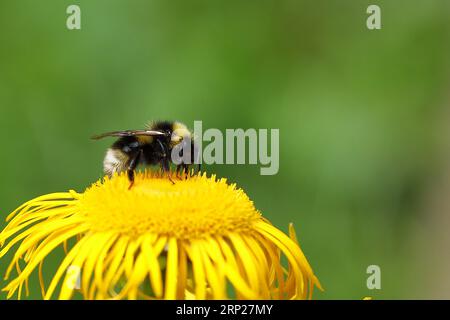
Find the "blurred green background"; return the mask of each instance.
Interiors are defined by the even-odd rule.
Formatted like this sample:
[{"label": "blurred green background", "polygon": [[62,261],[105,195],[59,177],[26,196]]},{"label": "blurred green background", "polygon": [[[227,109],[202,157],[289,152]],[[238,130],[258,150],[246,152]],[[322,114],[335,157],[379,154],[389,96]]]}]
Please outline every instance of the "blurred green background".
[{"label": "blurred green background", "polygon": [[[88,139],[93,134],[111,130],[139,128],[151,119],[178,119],[192,127],[194,120],[203,120],[203,128],[280,128],[280,170],[276,176],[259,176],[259,166],[227,165],[205,166],[206,171],[227,177],[244,189],[267,218],[286,232],[289,221],[294,222],[304,251],[326,290],[314,296],[320,299],[360,299],[365,296],[381,299],[426,298],[450,298],[448,238],[445,234],[450,221],[444,220],[450,188],[444,174],[448,169],[450,78],[450,3],[445,0],[352,1],[348,0],[174,1],[101,0],[89,1],[20,1],[0,2],[0,123],[1,145],[0,228],[4,228],[6,215],[25,201],[42,194],[73,189],[81,192],[102,175],[102,158],[110,140],[95,142]],[[368,4],[378,4],[382,11],[382,30],[369,31],[366,27]],[[81,8],[82,29],[71,31],[66,28],[66,7],[77,3]],[[373,264],[379,265],[382,273],[382,290],[368,290],[366,268]],[[51,273],[62,253],[58,252],[46,261],[47,274]],[[30,299],[41,298],[35,276],[31,283]],[[3,274],[11,254],[0,261],[0,273]]]}]

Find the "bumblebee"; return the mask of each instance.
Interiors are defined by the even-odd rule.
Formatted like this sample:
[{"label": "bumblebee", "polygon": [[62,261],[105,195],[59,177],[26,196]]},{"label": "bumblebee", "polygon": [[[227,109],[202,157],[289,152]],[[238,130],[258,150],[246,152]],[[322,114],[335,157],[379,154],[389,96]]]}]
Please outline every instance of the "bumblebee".
[{"label": "bumblebee", "polygon": [[[107,151],[103,163],[104,173],[110,177],[114,174],[126,171],[130,182],[130,188],[133,186],[135,169],[141,164],[149,166],[159,165],[162,171],[168,174],[170,181],[174,183],[171,177],[170,167],[173,162],[171,156],[174,148],[178,147],[180,151],[178,156],[183,156],[183,151],[188,150],[191,154],[182,158],[190,160],[185,162],[177,160],[176,171],[177,178],[183,172],[188,175],[190,166],[198,159],[198,151],[194,141],[193,135],[183,123],[175,121],[156,121],[149,125],[147,129],[139,130],[135,130],[115,131],[93,136],[92,139],[96,140],[108,137],[120,137]],[[198,172],[202,168],[198,164]],[[182,148],[189,144],[188,148]]]}]

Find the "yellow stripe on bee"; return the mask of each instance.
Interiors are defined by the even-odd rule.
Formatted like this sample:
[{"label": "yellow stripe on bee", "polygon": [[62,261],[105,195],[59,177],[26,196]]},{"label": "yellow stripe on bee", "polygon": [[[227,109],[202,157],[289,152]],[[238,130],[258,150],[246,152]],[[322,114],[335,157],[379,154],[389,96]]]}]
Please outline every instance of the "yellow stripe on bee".
[{"label": "yellow stripe on bee", "polygon": [[149,136],[140,135],[136,136],[136,138],[140,145],[152,143],[153,141],[153,136]]},{"label": "yellow stripe on bee", "polygon": [[175,145],[182,141],[183,139],[188,138],[192,138],[192,135],[188,128],[183,123],[179,122],[174,122],[172,126],[173,133],[171,139],[171,145]]},{"label": "yellow stripe on bee", "polygon": [[187,125],[182,124],[184,123],[178,122],[174,122],[172,126],[172,130],[174,131],[177,130],[188,130],[186,126]]}]

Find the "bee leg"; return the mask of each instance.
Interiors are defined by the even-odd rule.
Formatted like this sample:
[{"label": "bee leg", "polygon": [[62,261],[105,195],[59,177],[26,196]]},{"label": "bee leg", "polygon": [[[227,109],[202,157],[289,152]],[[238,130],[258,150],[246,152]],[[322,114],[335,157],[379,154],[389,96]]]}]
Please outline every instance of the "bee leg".
[{"label": "bee leg", "polygon": [[138,164],[138,160],[140,155],[140,152],[137,153],[137,154],[132,157],[128,165],[127,174],[130,184],[128,188],[128,190],[130,190],[134,184],[134,171],[136,168]]},{"label": "bee leg", "polygon": [[179,171],[180,167],[178,164],[176,167],[176,178],[179,179],[180,179],[179,175]]},{"label": "bee leg", "polygon": [[183,170],[185,179],[186,179],[190,176],[191,176],[190,172],[189,171],[189,165],[187,164],[183,164]]},{"label": "bee leg", "polygon": [[167,160],[163,160],[162,165],[163,172],[167,172],[168,179],[173,183],[171,184],[175,184],[175,183],[172,179],[171,174],[170,165],[168,161]]},{"label": "bee leg", "polygon": [[170,166],[168,172],[168,176],[169,180],[173,183],[171,184],[175,184],[176,183],[172,180]]},{"label": "bee leg", "polygon": [[131,189],[134,184],[134,171],[132,170],[128,170],[127,172],[128,178],[130,182],[128,189],[129,190]]},{"label": "bee leg", "polygon": [[180,164],[181,165],[177,165],[176,168],[176,178],[180,180],[182,180],[182,165]]}]

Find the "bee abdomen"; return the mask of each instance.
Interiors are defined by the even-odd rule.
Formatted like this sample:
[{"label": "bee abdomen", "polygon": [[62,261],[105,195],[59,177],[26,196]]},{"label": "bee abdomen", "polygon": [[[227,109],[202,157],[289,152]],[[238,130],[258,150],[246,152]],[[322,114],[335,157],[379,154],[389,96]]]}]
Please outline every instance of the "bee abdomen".
[{"label": "bee abdomen", "polygon": [[126,170],[129,158],[127,154],[123,152],[119,149],[109,148],[106,154],[104,159],[103,164],[104,173],[109,176],[111,177],[115,172],[121,172]]}]

